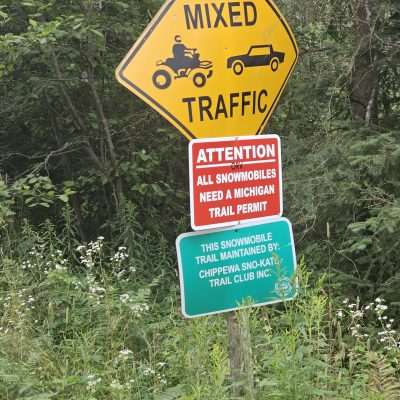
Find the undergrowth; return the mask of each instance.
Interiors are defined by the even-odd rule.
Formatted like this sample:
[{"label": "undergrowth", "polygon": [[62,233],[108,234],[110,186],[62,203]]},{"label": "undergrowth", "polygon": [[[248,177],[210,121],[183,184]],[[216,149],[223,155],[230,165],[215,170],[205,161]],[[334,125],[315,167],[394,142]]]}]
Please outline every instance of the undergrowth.
[{"label": "undergrowth", "polygon": [[[0,396],[2,400],[27,399],[122,400],[126,399],[183,400],[214,400],[233,399],[230,377],[226,320],[223,315],[184,321],[180,313],[174,255],[162,236],[137,234],[131,243],[116,243],[100,237],[86,244],[66,243],[50,223],[37,230],[26,225],[18,239],[2,238],[0,280]],[[303,260],[299,269],[300,293],[295,301],[275,306],[246,309],[238,312],[238,321],[249,321],[252,338],[252,348],[256,399],[296,400],[317,399],[391,400],[400,398],[399,374],[400,370],[399,334],[396,321],[390,317],[390,306],[382,297],[364,306],[356,299],[332,298],[324,289],[324,277],[315,283]]]}]

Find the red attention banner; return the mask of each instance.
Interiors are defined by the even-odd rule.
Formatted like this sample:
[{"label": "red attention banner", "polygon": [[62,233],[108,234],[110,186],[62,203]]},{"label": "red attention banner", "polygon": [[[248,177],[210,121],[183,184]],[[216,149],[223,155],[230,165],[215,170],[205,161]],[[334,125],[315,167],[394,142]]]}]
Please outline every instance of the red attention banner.
[{"label": "red attention banner", "polygon": [[241,222],[270,217],[277,217],[282,215],[282,178],[280,137],[276,135],[264,135],[260,136],[192,140],[189,145],[190,179],[191,225],[194,230],[198,230],[233,225]]}]

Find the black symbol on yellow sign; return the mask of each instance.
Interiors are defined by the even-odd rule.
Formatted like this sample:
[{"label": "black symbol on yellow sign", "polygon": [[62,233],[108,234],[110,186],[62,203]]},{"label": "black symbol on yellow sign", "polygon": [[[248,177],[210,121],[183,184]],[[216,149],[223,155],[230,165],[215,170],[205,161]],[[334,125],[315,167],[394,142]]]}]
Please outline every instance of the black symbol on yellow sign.
[{"label": "black symbol on yellow sign", "polygon": [[241,75],[245,67],[270,66],[271,70],[274,72],[278,70],[279,64],[284,63],[285,53],[274,50],[273,46],[269,44],[263,45],[255,45],[250,47],[249,51],[245,54],[230,57],[227,61],[227,67],[232,68],[234,73],[237,75]]},{"label": "black symbol on yellow sign", "polygon": [[209,78],[212,76],[212,69],[213,65],[211,61],[201,61],[199,51],[194,48],[189,48],[184,45],[180,36],[178,34],[175,38],[175,42],[172,48],[173,57],[168,58],[164,61],[158,61],[157,65],[159,68],[153,74],[152,79],[154,86],[160,89],[167,89],[171,84],[172,80],[172,76],[176,79],[187,78],[191,77],[195,86],[200,88],[204,86]]}]

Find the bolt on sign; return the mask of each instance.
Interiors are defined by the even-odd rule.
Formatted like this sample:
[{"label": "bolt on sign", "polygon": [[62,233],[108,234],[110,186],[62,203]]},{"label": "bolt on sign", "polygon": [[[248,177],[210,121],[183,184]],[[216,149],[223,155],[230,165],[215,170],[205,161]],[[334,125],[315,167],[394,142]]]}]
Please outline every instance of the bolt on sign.
[{"label": "bolt on sign", "polygon": [[186,233],[179,236],[176,242],[180,278],[182,313],[188,318],[231,311],[247,305],[259,306],[291,300],[297,295],[296,267],[296,260],[292,229],[290,222],[284,218],[274,220],[260,224],[243,225],[237,228],[228,228],[213,231]]},{"label": "bolt on sign", "polygon": [[190,140],[196,138],[253,135],[261,133],[272,113],[294,67],[298,57],[298,49],[291,29],[272,0],[209,1],[205,0],[167,0],[163,6],[117,68],[116,75],[119,82],[161,114]]},{"label": "bolt on sign", "polygon": [[191,225],[194,230],[206,229],[232,225],[247,221],[271,217],[277,217],[282,215],[282,175],[280,138],[276,135],[261,135],[256,137],[252,136],[231,138],[213,139],[200,139],[192,140],[189,144],[190,205],[191,209]]}]

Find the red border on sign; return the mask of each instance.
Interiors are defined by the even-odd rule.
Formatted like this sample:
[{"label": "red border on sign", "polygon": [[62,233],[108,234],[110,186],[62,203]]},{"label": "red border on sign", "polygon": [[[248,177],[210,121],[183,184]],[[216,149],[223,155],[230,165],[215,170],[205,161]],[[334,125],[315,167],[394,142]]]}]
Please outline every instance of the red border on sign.
[{"label": "red border on sign", "polygon": [[[198,139],[192,140],[189,144],[190,209],[191,215],[191,225],[193,230],[203,230],[221,227],[233,226],[245,223],[252,222],[281,217],[283,210],[283,191],[282,176],[281,143],[279,135],[272,135],[250,136],[245,136],[205,139]],[[193,158],[194,152],[194,147],[198,147],[199,144],[204,144],[204,148],[210,144],[228,142],[238,143],[249,146],[249,142],[255,145],[260,141],[266,142],[271,141],[277,143],[277,148],[276,155],[274,160],[266,159],[253,160],[249,159],[240,163],[242,167],[237,164],[238,168],[247,168],[254,172],[250,165],[260,166],[258,171],[265,171],[265,165],[271,163],[273,169],[278,176],[270,179],[267,181],[260,178],[264,183],[253,183],[253,189],[259,188],[262,189],[266,187],[266,182],[272,182],[274,187],[279,186],[276,193],[272,195],[268,194],[248,195],[259,200],[264,196],[269,198],[272,202],[265,201],[249,204],[258,204],[266,207],[265,211],[250,212],[249,208],[245,209],[243,204],[248,204],[245,200],[232,199],[232,202],[226,199],[216,198],[217,194],[225,194],[228,189],[236,193],[235,189],[244,190],[248,188],[250,182],[246,181],[239,183],[230,184],[214,182],[216,175],[210,178],[211,175],[203,175],[204,185],[208,185],[214,190],[208,193],[216,196],[206,201],[218,206],[219,210],[223,210],[228,215],[209,217],[205,215],[207,211],[211,213],[210,207],[199,205],[199,173],[193,169],[204,168],[205,171],[212,169],[220,173],[218,178],[224,175],[231,173],[236,164],[228,162],[216,163],[211,163],[207,165],[198,165]],[[242,204],[241,209],[242,213],[236,213],[239,209],[237,204]],[[219,222],[211,223],[209,219],[214,219]],[[203,191],[203,196],[207,193]],[[217,208],[213,208],[215,213]],[[209,221],[203,223],[200,221]],[[245,217],[247,213],[249,217]],[[194,182],[195,178],[197,183]]]}]

